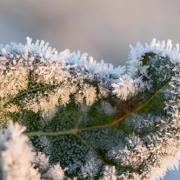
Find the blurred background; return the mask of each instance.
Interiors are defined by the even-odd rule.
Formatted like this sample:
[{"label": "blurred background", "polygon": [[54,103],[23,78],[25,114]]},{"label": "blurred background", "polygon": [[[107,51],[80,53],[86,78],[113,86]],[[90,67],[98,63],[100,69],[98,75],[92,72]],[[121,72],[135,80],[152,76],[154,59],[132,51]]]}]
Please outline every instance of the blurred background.
[{"label": "blurred background", "polygon": [[[72,51],[80,50],[83,52],[87,52],[96,59],[99,60],[104,59],[105,62],[109,62],[116,65],[125,63],[129,52],[129,44],[135,44],[137,41],[146,42],[152,41],[153,36],[160,40],[172,39],[174,43],[180,42],[180,0],[96,0],[16,0],[0,0],[0,43],[5,44],[11,42],[25,42],[26,36],[31,36],[33,40],[42,39],[48,42],[60,51],[68,48]],[[169,171],[163,180],[180,180],[180,171]]]}]

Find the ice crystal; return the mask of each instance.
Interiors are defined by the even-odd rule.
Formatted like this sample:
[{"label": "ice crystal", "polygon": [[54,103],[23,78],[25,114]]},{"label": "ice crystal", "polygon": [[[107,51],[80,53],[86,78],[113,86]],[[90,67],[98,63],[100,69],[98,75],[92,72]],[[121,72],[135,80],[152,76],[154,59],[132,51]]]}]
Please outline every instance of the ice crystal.
[{"label": "ice crystal", "polygon": [[12,122],[8,124],[7,129],[1,131],[0,134],[0,162],[1,162],[0,166],[1,174],[0,172],[1,178],[1,179],[6,180],[16,179],[19,180],[24,180],[28,177],[29,180],[38,179],[36,180],[40,179],[40,176],[38,172],[33,166],[32,162],[34,157],[34,154],[31,147],[28,144],[28,138],[25,136],[21,134],[25,129],[16,124],[13,125]]},{"label": "ice crystal", "polygon": [[134,95],[136,91],[135,86],[135,82],[132,80],[134,79],[132,79],[126,75],[122,76],[118,81],[118,83],[112,84],[113,89],[114,88],[113,92],[116,96],[121,98],[122,100],[126,100],[128,96],[133,95]]},{"label": "ice crystal", "polygon": [[0,178],[3,180],[14,180],[12,179],[21,180],[26,180],[24,179],[33,180],[47,179],[58,180],[62,180],[65,176],[64,177],[64,172],[60,166],[61,165],[56,165],[54,166],[50,165],[48,159],[44,154],[40,153],[36,154],[30,144],[28,137],[22,134],[25,130],[25,128],[20,126],[18,123],[14,124],[10,121],[7,125],[7,128],[1,130],[0,135]]}]

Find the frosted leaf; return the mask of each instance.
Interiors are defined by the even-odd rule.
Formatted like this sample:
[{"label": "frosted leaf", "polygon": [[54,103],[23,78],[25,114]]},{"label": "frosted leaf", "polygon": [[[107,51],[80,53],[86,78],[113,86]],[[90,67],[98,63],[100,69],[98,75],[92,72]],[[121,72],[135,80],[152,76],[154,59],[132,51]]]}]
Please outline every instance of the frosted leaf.
[{"label": "frosted leaf", "polygon": [[[29,137],[31,142],[37,152],[42,152],[35,155],[32,151],[32,147],[30,147],[29,154],[33,154],[32,159],[28,159],[29,156],[16,160],[16,163],[20,161],[19,170],[27,163],[30,168],[38,178],[50,179],[83,178],[135,180],[136,179],[157,179],[164,176],[166,170],[179,164],[180,134],[179,135],[180,121],[179,109],[180,105],[180,62],[179,45],[173,47],[171,41],[165,42],[161,42],[154,40],[149,44],[142,45],[140,42],[134,47],[131,46],[131,51],[127,65],[115,67],[102,61],[98,62],[86,53],[82,54],[78,51],[73,53],[68,50],[59,53],[43,41],[37,41],[34,43],[28,37],[26,45],[13,43],[9,45],[2,46],[0,53],[0,71],[1,75],[0,82],[0,126],[4,128],[9,118],[27,127],[25,132]],[[5,137],[15,131],[12,127],[5,136],[0,136],[0,148],[4,144],[9,143],[8,152],[10,158],[12,152],[18,152],[23,149],[24,143],[20,143],[23,136],[27,141],[29,139],[20,132],[16,134],[19,140],[14,143],[10,143]],[[12,176],[11,173],[6,173],[7,176]],[[17,159],[17,156],[13,154],[13,158]],[[21,176],[25,176],[23,170]],[[4,165],[6,164],[5,160],[10,160],[5,158]],[[22,148],[13,148],[17,146]]]}]

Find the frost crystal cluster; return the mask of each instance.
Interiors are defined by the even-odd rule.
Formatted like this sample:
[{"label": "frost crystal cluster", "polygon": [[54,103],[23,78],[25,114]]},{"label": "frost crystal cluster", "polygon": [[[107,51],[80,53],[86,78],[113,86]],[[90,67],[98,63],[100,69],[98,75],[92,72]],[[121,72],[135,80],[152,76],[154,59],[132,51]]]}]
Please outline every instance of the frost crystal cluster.
[{"label": "frost crystal cluster", "polygon": [[179,44],[173,47],[170,40],[161,42],[154,39],[150,44],[143,45],[139,43],[134,47],[130,46],[131,51],[126,65],[115,67],[102,61],[97,62],[85,53],[65,51],[59,53],[42,40],[34,43],[28,37],[26,45],[13,43],[9,45],[1,45],[0,50],[0,171],[0,179],[7,180],[27,180],[46,179],[50,180],[77,179],[118,180],[154,180],[162,178],[168,169],[178,167],[180,159],[180,62]]},{"label": "frost crystal cluster", "polygon": [[33,180],[48,179],[59,180],[63,179],[64,175],[64,172],[59,165],[55,165],[55,166],[50,165],[48,159],[44,154],[40,153],[35,153],[32,148],[27,137],[21,133],[24,132],[25,128],[20,126],[18,123],[14,124],[10,121],[7,125],[7,127],[0,131],[0,179],[13,180]]}]

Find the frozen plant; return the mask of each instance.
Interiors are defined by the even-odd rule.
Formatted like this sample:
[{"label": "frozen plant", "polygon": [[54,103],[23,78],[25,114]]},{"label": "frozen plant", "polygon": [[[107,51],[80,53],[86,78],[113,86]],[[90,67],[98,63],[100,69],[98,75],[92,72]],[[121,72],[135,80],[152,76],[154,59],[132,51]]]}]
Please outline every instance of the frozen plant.
[{"label": "frozen plant", "polygon": [[[59,53],[42,40],[34,43],[28,37],[26,45],[13,43],[9,45],[2,45],[0,51],[0,126],[1,130],[0,143],[0,176],[5,179],[27,179],[27,171],[29,179],[64,179],[135,180],[153,180],[162,178],[167,170],[178,166],[180,159],[180,61],[179,44],[173,47],[171,40],[161,42],[154,39],[150,44],[137,43],[135,47],[130,46],[131,51],[126,65],[115,67],[111,64],[96,61],[85,53],[65,51]],[[16,122],[8,124],[9,120]],[[22,125],[27,130],[21,130]],[[19,158],[20,154],[24,155]]]}]

